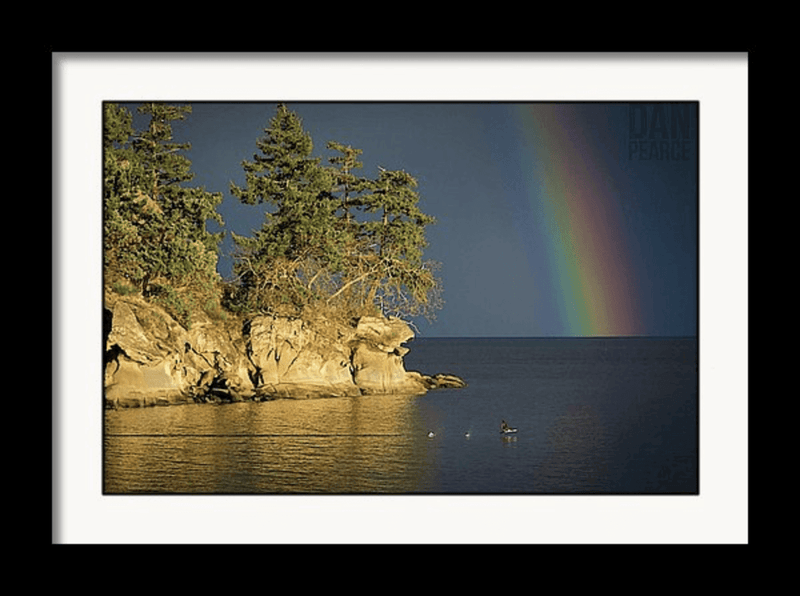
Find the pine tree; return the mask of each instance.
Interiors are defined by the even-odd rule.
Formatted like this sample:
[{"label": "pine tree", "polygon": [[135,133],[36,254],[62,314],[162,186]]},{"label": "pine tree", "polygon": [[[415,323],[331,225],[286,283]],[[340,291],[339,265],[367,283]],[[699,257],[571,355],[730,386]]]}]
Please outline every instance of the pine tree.
[{"label": "pine tree", "polygon": [[335,182],[333,172],[321,165],[321,158],[312,157],[313,143],[310,136],[303,128],[300,118],[281,103],[265,134],[256,144],[261,153],[255,154],[252,161],[244,161],[245,187],[231,183],[231,193],[246,204],[255,205],[265,204],[269,206],[261,228],[250,238],[232,233],[237,249],[234,271],[240,281],[235,303],[246,310],[273,310],[283,305],[298,309],[315,297],[317,282],[336,274],[341,268],[345,230],[337,224],[336,212],[340,205],[332,193]]},{"label": "pine tree", "polygon": [[180,153],[189,149],[191,145],[173,143],[172,122],[191,114],[191,106],[148,103],[139,107],[138,112],[151,116],[147,129],[138,133],[133,130],[131,113],[115,104],[106,104],[104,133],[105,165],[105,224],[106,274],[110,281],[135,287],[146,297],[158,300],[186,323],[197,306],[216,299],[216,269],[218,249],[223,233],[210,233],[206,227],[209,220],[224,223],[216,209],[223,195],[185,185],[193,179],[190,160]]},{"label": "pine tree", "polygon": [[105,104],[104,109],[103,143],[104,153],[104,272],[107,282],[121,289],[137,284],[143,275],[137,256],[141,242],[139,235],[139,222],[143,215],[139,199],[139,182],[144,174],[129,141],[134,134],[131,112],[114,104]]},{"label": "pine tree", "polygon": [[362,188],[365,192],[360,196],[361,210],[367,213],[379,214],[379,218],[362,222],[360,235],[367,250],[360,255],[360,263],[347,283],[359,283],[363,289],[363,302],[369,304],[377,302],[385,313],[406,316],[422,314],[430,318],[441,305],[441,290],[440,283],[434,272],[439,265],[431,261],[423,261],[423,252],[426,247],[425,227],[436,222],[434,217],[424,214],[418,207],[420,197],[416,190],[417,180],[405,171],[391,171],[381,168],[378,178],[367,182]]},{"label": "pine tree", "polygon": [[327,144],[328,149],[336,151],[341,155],[335,155],[327,161],[336,166],[334,194],[340,194],[340,217],[347,226],[353,224],[354,217],[350,210],[355,207],[361,207],[362,203],[356,197],[367,188],[368,182],[352,172],[363,167],[363,163],[358,161],[358,157],[362,154],[361,150],[330,140]]},{"label": "pine tree", "polygon": [[265,134],[256,144],[260,151],[252,160],[243,162],[246,183],[243,188],[231,183],[231,192],[245,204],[269,206],[262,226],[250,238],[233,234],[237,247],[235,271],[238,285],[233,304],[244,311],[279,310],[285,305],[296,311],[315,302],[337,309],[342,316],[356,312],[373,311],[378,303],[386,313],[402,315],[431,314],[439,307],[439,282],[433,273],[435,264],[422,261],[422,252],[426,246],[425,227],[435,221],[418,208],[417,180],[405,172],[382,170],[375,181],[354,173],[364,165],[358,161],[361,151],[332,140],[326,146],[336,154],[328,160],[333,167],[323,166],[320,158],[312,156],[313,144],[299,117],[281,103]]}]

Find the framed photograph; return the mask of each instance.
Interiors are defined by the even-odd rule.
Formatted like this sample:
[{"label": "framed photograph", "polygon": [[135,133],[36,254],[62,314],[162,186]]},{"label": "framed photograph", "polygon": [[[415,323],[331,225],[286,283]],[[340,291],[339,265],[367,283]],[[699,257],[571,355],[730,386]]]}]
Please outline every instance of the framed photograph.
[{"label": "framed photograph", "polygon": [[54,543],[747,543],[747,291],[748,53],[744,53],[643,55],[530,54],[364,55],[53,54],[56,257],[56,391],[54,397]]}]

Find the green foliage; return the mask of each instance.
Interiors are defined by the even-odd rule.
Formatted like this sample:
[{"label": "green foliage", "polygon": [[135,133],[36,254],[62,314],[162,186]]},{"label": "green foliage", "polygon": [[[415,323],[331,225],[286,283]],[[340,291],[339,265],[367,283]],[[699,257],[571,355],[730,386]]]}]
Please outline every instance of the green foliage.
[{"label": "green foliage", "polygon": [[203,306],[203,311],[213,320],[227,320],[227,314],[217,298],[208,298]]},{"label": "green foliage", "polygon": [[120,295],[124,296],[128,295],[132,295],[138,293],[138,289],[132,286],[127,285],[119,282],[115,282],[111,284],[113,291]]},{"label": "green foliage", "polygon": [[311,307],[334,309],[344,316],[374,311],[378,307],[387,314],[431,316],[440,305],[440,284],[434,273],[436,264],[423,261],[422,256],[426,244],[424,228],[435,220],[418,209],[417,181],[407,172],[381,170],[376,180],[359,176],[354,172],[364,166],[358,159],[362,151],[331,140],[326,147],[337,154],[327,160],[332,166],[323,166],[321,158],[312,156],[313,144],[299,117],[280,104],[263,137],[255,142],[259,151],[252,160],[243,162],[246,183],[243,188],[231,183],[231,193],[247,205],[269,205],[262,227],[249,237],[232,234],[237,248],[234,269],[238,283],[229,306],[243,312],[269,311],[298,313]]},{"label": "green foliage", "polygon": [[185,323],[198,301],[215,293],[218,247],[223,235],[209,233],[206,227],[208,220],[224,223],[215,209],[222,199],[221,193],[208,193],[204,189],[185,186],[192,179],[191,162],[181,152],[189,150],[191,145],[173,143],[172,121],[185,119],[192,107],[153,103],[143,104],[137,111],[150,117],[147,130],[134,131],[132,114],[123,107],[110,103],[104,106],[104,274],[112,287],[135,286],[144,296],[162,304]]},{"label": "green foliage", "polygon": [[263,225],[249,236],[234,234],[234,279],[223,283],[215,269],[223,233],[208,232],[208,221],[224,224],[216,209],[223,195],[192,186],[191,161],[184,155],[192,146],[174,142],[172,124],[190,117],[192,107],[150,102],[139,106],[138,112],[150,120],[144,130],[136,130],[131,112],[110,102],[104,105],[104,272],[108,285],[118,293],[136,292],[162,306],[187,328],[200,312],[216,320],[224,320],[229,312],[245,315],[264,312],[320,318],[348,318],[367,314],[424,315],[430,318],[441,304],[440,283],[435,274],[437,264],[423,260],[426,227],[435,221],[418,208],[417,180],[406,172],[380,169],[376,178],[360,176],[362,151],[331,140],[326,146],[333,156],[326,161],[313,154],[314,144],[298,116],[281,104],[256,144],[258,152],[241,163],[246,181],[241,187],[231,182],[230,192],[246,205],[265,206]]}]

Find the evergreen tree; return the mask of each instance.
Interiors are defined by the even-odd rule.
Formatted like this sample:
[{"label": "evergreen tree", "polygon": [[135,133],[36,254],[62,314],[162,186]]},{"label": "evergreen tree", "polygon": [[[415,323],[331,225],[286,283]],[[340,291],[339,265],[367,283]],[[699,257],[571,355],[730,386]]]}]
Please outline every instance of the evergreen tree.
[{"label": "evergreen tree", "polygon": [[130,139],[134,135],[131,112],[114,104],[105,104],[104,109],[103,143],[104,153],[104,272],[107,281],[121,288],[123,284],[136,284],[143,274],[137,255],[141,242],[138,225],[144,215],[139,199],[140,194],[139,187],[143,172],[130,145]]},{"label": "evergreen tree", "polygon": [[247,205],[265,204],[269,206],[262,226],[251,238],[232,234],[237,248],[234,270],[239,282],[236,304],[246,310],[271,310],[283,305],[298,308],[308,303],[315,295],[317,282],[336,274],[341,268],[345,230],[337,225],[336,212],[340,205],[332,193],[335,182],[333,172],[321,165],[321,159],[312,157],[313,143],[309,134],[303,130],[300,118],[281,103],[265,134],[256,144],[260,151],[252,160],[243,162],[246,183],[242,188],[231,182],[231,193]]},{"label": "evergreen tree", "polygon": [[250,237],[233,235],[237,248],[235,271],[238,284],[234,304],[244,311],[277,310],[286,305],[296,310],[315,302],[338,310],[342,315],[373,310],[377,303],[387,314],[431,316],[440,305],[439,282],[433,272],[435,264],[422,261],[422,253],[426,245],[425,228],[435,220],[419,210],[415,179],[405,172],[382,170],[375,181],[356,175],[361,151],[334,141],[326,146],[336,154],[328,160],[333,167],[323,166],[320,158],[312,156],[313,144],[299,117],[281,103],[265,134],[256,142],[260,152],[252,160],[243,162],[246,183],[243,188],[231,183],[231,192],[247,205],[269,204],[262,227]]},{"label": "evergreen tree", "polygon": [[184,185],[192,180],[191,161],[180,153],[189,149],[191,145],[172,143],[172,121],[184,119],[192,107],[150,103],[139,106],[138,112],[151,116],[147,130],[134,132],[131,113],[115,104],[106,104],[104,125],[105,175],[105,255],[106,275],[112,283],[124,283],[137,288],[144,296],[159,300],[187,324],[192,310],[216,298],[218,276],[216,272],[218,249],[223,233],[212,234],[206,228],[208,220],[224,223],[215,208],[222,200],[222,193],[211,193]]},{"label": "evergreen tree", "polygon": [[[367,181],[360,197],[360,208],[366,213],[377,214],[379,218],[365,221],[360,224],[361,246],[367,247],[358,257],[358,266],[351,268],[351,276],[345,285],[358,283],[362,288],[363,302],[369,304],[377,302],[385,313],[402,316],[422,314],[430,318],[441,305],[441,290],[440,283],[434,272],[438,265],[431,261],[423,261],[423,251],[426,246],[425,227],[436,222],[434,217],[425,214],[418,208],[419,194],[415,191],[418,181],[405,171],[389,171],[381,168],[377,180]],[[336,298],[338,292],[331,297]]]},{"label": "evergreen tree", "polygon": [[353,174],[353,170],[362,168],[363,164],[358,161],[358,156],[362,154],[361,150],[330,140],[327,145],[328,149],[341,153],[327,160],[339,168],[334,173],[335,179],[333,192],[340,194],[340,216],[346,225],[353,224],[353,216],[350,210],[355,207],[363,207],[362,202],[356,197],[368,187],[368,181]]}]

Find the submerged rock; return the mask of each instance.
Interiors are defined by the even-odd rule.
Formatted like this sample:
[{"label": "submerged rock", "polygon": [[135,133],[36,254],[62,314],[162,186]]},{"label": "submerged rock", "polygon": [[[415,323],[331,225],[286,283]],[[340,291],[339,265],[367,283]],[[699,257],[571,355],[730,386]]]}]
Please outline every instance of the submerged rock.
[{"label": "submerged rock", "polygon": [[451,374],[437,374],[433,376],[425,376],[424,379],[429,389],[444,388],[462,388],[466,387],[466,383],[460,378]]}]

